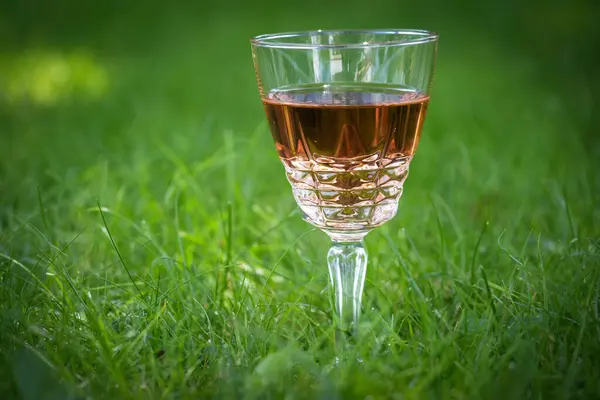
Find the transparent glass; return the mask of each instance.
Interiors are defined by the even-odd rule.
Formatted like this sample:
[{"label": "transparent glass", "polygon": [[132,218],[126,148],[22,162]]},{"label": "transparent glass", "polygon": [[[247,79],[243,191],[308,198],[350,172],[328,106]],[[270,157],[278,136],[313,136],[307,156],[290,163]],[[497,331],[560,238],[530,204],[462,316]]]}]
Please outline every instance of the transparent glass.
[{"label": "transparent glass", "polygon": [[420,30],[361,30],[315,31],[261,35],[251,39],[253,59],[259,91],[278,154],[283,164],[295,198],[307,221],[327,233],[333,242],[328,255],[329,270],[339,324],[345,329],[356,326],[359,316],[368,256],[361,241],[369,232],[395,216],[411,160],[416,151],[425,117],[434,70],[438,37],[436,33]]}]

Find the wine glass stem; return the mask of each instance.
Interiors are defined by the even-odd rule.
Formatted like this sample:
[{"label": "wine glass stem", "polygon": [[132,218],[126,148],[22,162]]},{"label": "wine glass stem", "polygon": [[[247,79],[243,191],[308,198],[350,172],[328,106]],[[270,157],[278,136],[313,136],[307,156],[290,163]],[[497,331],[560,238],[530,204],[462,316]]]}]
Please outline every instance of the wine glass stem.
[{"label": "wine glass stem", "polygon": [[362,241],[352,242],[338,242],[334,241],[328,253],[328,264],[331,284],[334,295],[335,306],[337,315],[337,325],[340,330],[355,334],[357,330],[360,315],[362,294],[366,272],[367,260],[367,254],[363,246]]}]

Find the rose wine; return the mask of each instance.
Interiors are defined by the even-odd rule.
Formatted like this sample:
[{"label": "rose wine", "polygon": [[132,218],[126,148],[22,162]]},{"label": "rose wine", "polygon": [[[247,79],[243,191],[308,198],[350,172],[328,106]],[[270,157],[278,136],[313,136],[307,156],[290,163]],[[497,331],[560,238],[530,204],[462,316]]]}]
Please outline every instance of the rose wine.
[{"label": "rose wine", "polygon": [[409,88],[374,85],[355,86],[334,85],[303,86],[271,91],[263,102],[278,153],[285,167],[288,179],[292,186],[295,198],[309,222],[329,232],[354,230],[360,232],[367,232],[389,220],[395,215],[410,162],[418,144],[429,97]]}]

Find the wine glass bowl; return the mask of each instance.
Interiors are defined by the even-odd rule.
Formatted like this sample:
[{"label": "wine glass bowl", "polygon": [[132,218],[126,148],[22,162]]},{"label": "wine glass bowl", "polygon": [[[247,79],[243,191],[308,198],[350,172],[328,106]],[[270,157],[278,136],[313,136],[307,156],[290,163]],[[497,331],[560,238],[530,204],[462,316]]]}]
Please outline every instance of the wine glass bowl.
[{"label": "wine glass bowl", "polygon": [[411,161],[417,148],[428,105],[437,45],[437,34],[420,30],[364,30],[322,31],[315,31],[256,36],[251,40],[253,58],[259,90],[271,132],[295,199],[308,221],[328,234],[334,243],[328,255],[331,282],[335,292],[337,313],[343,324],[355,323],[358,318],[367,258],[362,242],[365,235],[395,216]]},{"label": "wine glass bowl", "polygon": [[296,200],[305,215],[305,219],[328,234],[334,241],[359,241],[371,230],[391,219],[395,215],[412,156],[416,149],[427,106],[428,97],[410,91],[363,84],[359,86],[334,84],[326,87],[297,88],[280,92],[271,92],[269,98],[264,100],[265,108],[278,151]]}]

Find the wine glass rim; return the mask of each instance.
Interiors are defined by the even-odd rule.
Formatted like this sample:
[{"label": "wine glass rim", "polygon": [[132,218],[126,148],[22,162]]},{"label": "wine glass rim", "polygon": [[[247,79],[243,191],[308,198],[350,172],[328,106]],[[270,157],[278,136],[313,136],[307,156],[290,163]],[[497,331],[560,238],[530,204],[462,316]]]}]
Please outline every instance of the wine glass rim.
[{"label": "wine glass rim", "polygon": [[[270,34],[262,34],[254,37],[250,40],[253,46],[273,48],[292,49],[350,49],[363,48],[404,46],[433,42],[437,40],[439,36],[437,32],[415,29],[353,29],[331,30],[320,30],[289,32],[285,32]],[[360,33],[380,35],[398,35],[399,39],[382,41],[366,41],[353,43],[335,44],[303,43],[293,42],[285,39],[296,37],[324,35],[333,34],[360,34]]]}]

